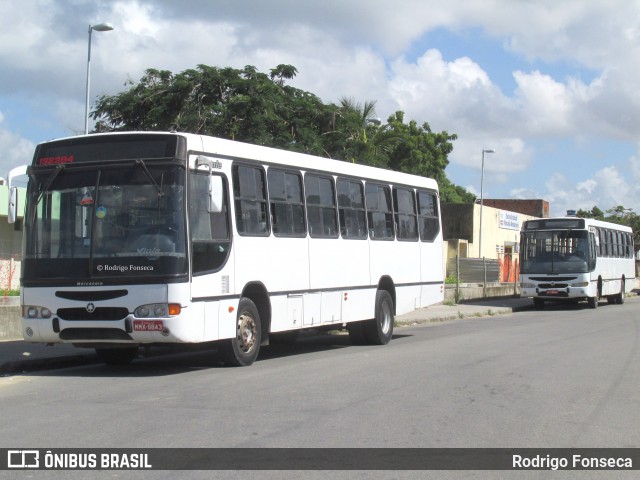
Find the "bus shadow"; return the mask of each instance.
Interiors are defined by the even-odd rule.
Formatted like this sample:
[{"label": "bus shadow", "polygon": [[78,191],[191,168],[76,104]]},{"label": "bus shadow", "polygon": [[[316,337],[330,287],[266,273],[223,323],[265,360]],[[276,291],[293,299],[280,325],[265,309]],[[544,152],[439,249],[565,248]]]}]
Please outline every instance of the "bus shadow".
[{"label": "bus shadow", "polygon": [[[77,362],[56,369],[32,371],[22,375],[38,377],[61,377],[116,378],[159,377],[177,375],[205,369],[233,369],[225,364],[219,350],[215,344],[204,345],[166,346],[142,348],[138,357],[131,364],[119,366],[100,363],[97,358],[86,356],[78,357]],[[347,334],[305,334],[292,343],[262,346],[255,365],[279,359],[348,348],[377,348],[373,345],[354,345]],[[408,334],[393,335],[392,342],[412,336]]]},{"label": "bus shadow", "polygon": [[[545,301],[544,307],[541,311],[549,310],[552,311],[579,310],[591,310],[587,302],[582,301],[580,302],[554,301]],[[598,308],[604,308],[614,305],[605,300],[601,300],[598,304]]]}]

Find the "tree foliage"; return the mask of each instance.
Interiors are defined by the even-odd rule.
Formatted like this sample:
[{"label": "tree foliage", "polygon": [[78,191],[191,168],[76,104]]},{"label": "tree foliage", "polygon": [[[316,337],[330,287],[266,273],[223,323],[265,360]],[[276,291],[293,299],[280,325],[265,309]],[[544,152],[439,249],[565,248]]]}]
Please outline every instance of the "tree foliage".
[{"label": "tree foliage", "polygon": [[421,125],[412,120],[405,124],[404,112],[398,111],[383,124],[375,115],[375,100],[361,104],[349,98],[342,98],[338,105],[323,103],[316,95],[287,85],[285,81],[295,77],[297,70],[294,66],[281,64],[270,70],[269,74],[259,72],[252,65],[240,69],[200,65],[177,74],[164,70],[149,69],[138,83],[128,82],[124,91],[116,95],[100,97],[92,113],[96,131],[177,131],[203,134],[350,161],[434,178],[440,183],[442,201],[473,202],[474,196],[461,187],[451,184],[444,173],[457,136],[446,131],[435,133],[426,122]]}]

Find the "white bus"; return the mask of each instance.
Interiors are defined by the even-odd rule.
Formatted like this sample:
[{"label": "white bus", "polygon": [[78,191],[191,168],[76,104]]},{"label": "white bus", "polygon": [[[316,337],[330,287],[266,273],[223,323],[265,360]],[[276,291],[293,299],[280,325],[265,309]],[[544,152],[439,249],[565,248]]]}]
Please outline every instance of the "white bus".
[{"label": "white bus", "polygon": [[28,342],[65,343],[94,348],[103,361],[114,364],[131,362],[140,345],[215,342],[229,365],[250,365],[256,359],[261,345],[307,328],[346,326],[353,341],[372,344],[387,344],[393,335],[394,315],[443,301],[444,288],[442,241],[438,186],[433,179],[291,152],[192,134],[134,132],[90,135],[50,141],[37,146],[28,177],[21,287],[23,336]]},{"label": "white bus", "polygon": [[634,289],[635,273],[635,260],[632,230],[628,227],[598,220],[570,216],[559,218],[542,218],[524,222],[521,233],[520,249],[521,265],[521,297],[532,297],[536,308],[543,309],[545,301],[571,301],[586,300],[591,308],[597,308],[599,299],[606,298],[609,303],[623,304],[626,293]]}]

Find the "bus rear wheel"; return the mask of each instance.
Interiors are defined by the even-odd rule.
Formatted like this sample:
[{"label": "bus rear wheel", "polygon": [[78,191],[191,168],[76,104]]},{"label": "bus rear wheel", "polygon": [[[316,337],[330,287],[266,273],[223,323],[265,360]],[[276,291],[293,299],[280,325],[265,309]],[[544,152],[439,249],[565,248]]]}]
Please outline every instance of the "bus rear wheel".
[{"label": "bus rear wheel", "polygon": [[364,335],[368,344],[381,345],[385,345],[389,343],[393,335],[394,319],[394,310],[393,299],[387,290],[380,290],[376,292],[375,314],[375,318],[364,323]]},{"label": "bus rear wheel", "polygon": [[259,313],[253,301],[247,298],[241,298],[238,306],[238,310],[236,322],[236,333],[235,337],[226,341],[223,345],[222,351],[226,364],[232,366],[250,366],[256,359],[260,350],[261,340],[261,323]]},{"label": "bus rear wheel", "polygon": [[615,303],[619,305],[620,305],[624,304],[625,296],[625,282],[626,281],[622,280],[620,293],[615,296]]}]

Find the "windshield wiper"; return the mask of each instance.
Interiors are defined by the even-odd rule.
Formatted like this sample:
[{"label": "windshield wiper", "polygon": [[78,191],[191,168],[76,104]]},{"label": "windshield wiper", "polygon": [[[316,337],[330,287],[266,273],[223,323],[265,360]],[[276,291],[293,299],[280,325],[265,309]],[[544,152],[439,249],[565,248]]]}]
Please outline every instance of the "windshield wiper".
[{"label": "windshield wiper", "polygon": [[162,197],[164,194],[161,187],[155,180],[153,176],[146,165],[143,159],[137,159],[136,161],[136,165],[141,166],[150,181],[155,187],[159,196]]},{"label": "windshield wiper", "polygon": [[36,205],[40,203],[45,192],[47,192],[57,177],[62,171],[66,166],[63,164],[58,164],[55,169],[50,175],[47,180],[42,190],[40,190]]}]

